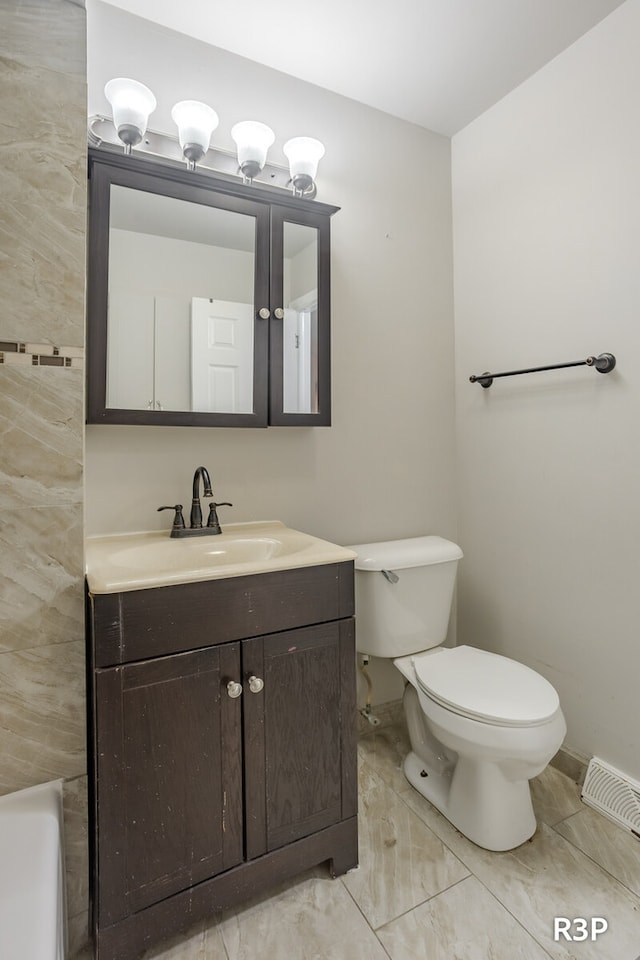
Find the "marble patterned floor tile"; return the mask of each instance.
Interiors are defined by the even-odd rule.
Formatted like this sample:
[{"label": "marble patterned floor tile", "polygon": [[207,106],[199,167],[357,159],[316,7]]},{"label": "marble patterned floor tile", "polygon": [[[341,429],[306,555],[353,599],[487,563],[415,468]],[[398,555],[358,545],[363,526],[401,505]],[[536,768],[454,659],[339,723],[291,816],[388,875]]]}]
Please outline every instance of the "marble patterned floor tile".
[{"label": "marble patterned floor tile", "polygon": [[[15,282],[9,287],[6,275],[11,271],[5,270],[0,276],[0,295],[6,298],[1,334],[3,340],[45,342],[57,345],[81,346],[83,341],[83,320],[84,286],[81,260],[76,260],[73,246],[85,241],[74,223],[75,212],[67,216],[68,223],[61,222],[63,216],[50,212],[53,201],[42,200],[41,212],[34,217],[34,203],[7,203],[3,204],[4,227],[0,225],[0,256],[8,260],[7,246],[12,242],[14,246],[12,258],[19,266],[12,273]],[[0,175],[0,193],[15,189],[15,178]],[[62,270],[56,258],[69,251],[68,266]],[[52,367],[61,375],[71,375],[72,369]]]},{"label": "marble patterned floor tile", "polygon": [[487,890],[475,877],[469,877],[377,931],[378,937],[392,960],[415,960],[423,957],[429,960],[549,960],[549,955]]},{"label": "marble patterned floor tile", "polygon": [[84,321],[86,206],[86,80],[80,76],[73,76],[0,58],[0,79],[3,91],[3,109],[0,121],[3,163],[0,168],[0,191],[3,197],[3,217],[0,223],[0,253],[4,268],[0,273],[0,298],[3,305],[1,339],[81,346],[84,335]]},{"label": "marble patterned floor tile", "polygon": [[[402,801],[418,814],[423,820],[552,957],[558,960],[637,960],[640,956],[640,900],[552,828],[542,823],[531,840],[510,852],[495,853],[481,849],[464,837],[429,803],[413,791],[402,795]],[[553,940],[553,919],[557,916],[569,917],[605,917],[610,928],[597,941],[571,942]]]},{"label": "marble patterned floor tile", "polygon": [[64,837],[66,880],[67,912],[69,917],[87,914],[89,893],[88,884],[89,867],[88,862],[88,831],[87,776],[65,781],[63,792],[64,824]]},{"label": "marble patterned floor tile", "polygon": [[388,960],[387,955],[351,897],[341,882],[312,875],[292,884],[274,896],[227,915],[214,929],[221,935],[227,955],[220,954],[214,943],[211,951],[207,939],[205,960],[254,960],[258,958],[269,960]]},{"label": "marble patterned floor tile", "polygon": [[406,779],[403,769],[404,760],[410,749],[410,744],[405,724],[401,723],[390,725],[360,738],[358,742],[358,748],[359,756],[393,789],[399,793],[413,788]]},{"label": "marble patterned floor tile", "polygon": [[469,872],[460,862],[372,769],[366,761],[360,764],[359,786],[360,792],[359,837],[360,868],[341,879],[374,929],[421,903],[467,876]]},{"label": "marble patterned floor tile", "polygon": [[640,839],[636,838],[627,830],[604,817],[595,810],[582,805],[581,812],[556,825],[555,829],[563,836],[628,888],[631,892],[640,898]]},{"label": "marble patterned floor tile", "polygon": [[64,646],[70,641],[84,641],[84,611],[82,509],[80,503],[54,507],[0,512],[0,657],[9,651],[58,645]]},{"label": "marble patterned floor tile", "polygon": [[220,927],[219,925],[221,921],[218,917],[214,922],[205,922],[203,934],[203,960],[229,960],[229,955],[226,948]]},{"label": "marble patterned floor tile", "polygon": [[[139,960],[205,960],[204,922],[199,921],[188,930],[150,948],[143,953]],[[214,960],[226,960],[225,954],[221,953]]]},{"label": "marble patterned floor tile", "polygon": [[85,692],[85,646],[83,640],[0,654],[0,794],[61,777],[74,778],[86,772]]},{"label": "marble patterned floor tile", "polygon": [[0,441],[3,453],[0,469],[0,509],[15,510],[58,506],[74,503],[81,506],[83,493],[83,414],[84,380],[81,372],[77,370],[28,366],[19,368],[2,365],[0,369]]},{"label": "marble patterned floor tile", "polygon": [[89,928],[89,921],[88,910],[84,914],[69,917],[67,924],[67,956],[68,960],[94,960],[94,954],[92,945],[90,941]]},{"label": "marble patterned floor tile", "polygon": [[589,758],[580,756],[569,751],[566,748],[562,747],[551,760],[550,764],[559,771],[563,773],[577,784],[582,785],[585,779]]},{"label": "marble patterned floor tile", "polygon": [[583,805],[580,796],[580,789],[576,783],[559,770],[551,766],[547,766],[543,773],[530,782],[533,806],[537,820],[552,826],[583,809]]},{"label": "marble patterned floor tile", "polygon": [[61,72],[84,76],[86,72],[86,13],[81,2],[70,0],[4,0],[0,5],[0,55],[31,64],[36,63]]}]

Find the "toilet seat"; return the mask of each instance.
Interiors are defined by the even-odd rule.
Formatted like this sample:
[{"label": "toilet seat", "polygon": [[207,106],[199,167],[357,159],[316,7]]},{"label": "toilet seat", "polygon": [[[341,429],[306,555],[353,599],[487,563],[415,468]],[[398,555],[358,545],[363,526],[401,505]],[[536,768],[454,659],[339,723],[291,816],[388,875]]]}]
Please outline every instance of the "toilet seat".
[{"label": "toilet seat", "polygon": [[497,726],[528,727],[544,724],[556,714],[559,708],[559,699],[556,691],[548,681],[529,667],[500,655],[462,645],[454,648],[440,648],[411,657],[417,684],[427,696],[446,709],[465,717]]}]

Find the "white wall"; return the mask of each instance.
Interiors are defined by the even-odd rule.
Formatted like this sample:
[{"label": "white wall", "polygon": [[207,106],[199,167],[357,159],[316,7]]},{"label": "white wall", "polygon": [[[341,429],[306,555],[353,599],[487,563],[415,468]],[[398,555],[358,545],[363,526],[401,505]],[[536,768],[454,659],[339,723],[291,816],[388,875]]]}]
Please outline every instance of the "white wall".
[{"label": "white wall", "polygon": [[[639,778],[637,686],[640,660],[637,589],[640,534],[640,444],[637,439],[640,404],[640,268],[640,102],[640,0],[629,0],[566,52],[452,139],[460,540],[465,552],[460,575],[458,640],[508,654],[540,670],[557,687],[568,722],[567,745],[583,756],[597,755]],[[618,369],[606,376],[585,367],[496,381],[488,391],[468,382],[468,375],[573,360],[606,351],[616,354]]]},{"label": "white wall", "polygon": [[110,229],[110,286],[144,295],[163,295],[183,299],[189,307],[192,297],[212,297],[215,292],[218,299],[245,301],[253,294],[254,254],[234,249],[149,234],[138,233],[128,230]]},{"label": "white wall", "polygon": [[[254,279],[254,254],[240,250],[111,227],[110,232],[109,255],[109,331],[107,361],[107,406],[143,410],[152,402],[158,401],[165,410],[188,410],[192,408],[191,306],[193,297],[226,300],[247,304],[252,298]],[[246,326],[249,349],[252,342],[251,315],[247,306]]]},{"label": "white wall", "polygon": [[[207,429],[195,428],[88,426],[86,436],[86,513],[88,534],[168,526],[168,514],[156,514],[156,506],[188,497],[194,468],[202,462],[211,470],[217,499],[233,501],[233,509],[223,508],[222,521],[274,518],[342,544],[436,532],[455,539],[450,142],[445,138],[254,63],[159,28],[96,1],[89,3],[89,112],[107,109],[101,93],[105,80],[117,75],[133,76],[152,87],[161,105],[149,126],[173,132],[169,112],[174,101],[186,97],[206,100],[220,113],[221,122],[214,138],[218,145],[231,150],[230,127],[239,119],[258,118],[272,126],[278,136],[271,160],[284,163],[281,146],[288,137],[304,133],[318,136],[327,146],[318,177],[319,199],[342,207],[332,220],[333,420],[332,428]],[[375,671],[377,703],[398,696],[402,686],[392,667]]]}]

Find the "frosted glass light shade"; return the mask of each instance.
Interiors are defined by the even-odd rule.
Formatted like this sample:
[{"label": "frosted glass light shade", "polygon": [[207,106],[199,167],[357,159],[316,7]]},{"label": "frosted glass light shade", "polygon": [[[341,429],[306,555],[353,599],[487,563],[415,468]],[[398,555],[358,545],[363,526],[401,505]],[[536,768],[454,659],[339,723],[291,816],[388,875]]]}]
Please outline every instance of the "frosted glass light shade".
[{"label": "frosted glass light shade", "polygon": [[156,99],[152,92],[142,83],[128,78],[116,78],[109,81],[104,88],[105,95],[111,106],[113,115],[113,122],[119,138],[129,149],[141,141],[146,130],[149,116],[156,109]]},{"label": "frosted glass light shade", "polygon": [[190,162],[195,163],[202,158],[209,148],[212,132],[218,126],[219,120],[217,113],[209,106],[201,102],[190,100],[177,102],[172,108],[171,115],[178,128],[180,144],[185,158]]},{"label": "frosted glass light shade", "polygon": [[298,137],[289,140],[284,144],[283,151],[289,162],[291,178],[295,182],[296,178],[303,177],[314,181],[317,173],[318,164],[325,152],[324,146],[319,140],[308,137]]},{"label": "frosted glass light shade", "polygon": [[275,140],[275,134],[267,125],[256,121],[242,121],[232,126],[231,135],[237,147],[238,161],[241,170],[246,178],[251,179],[261,171],[265,164],[268,150]]}]

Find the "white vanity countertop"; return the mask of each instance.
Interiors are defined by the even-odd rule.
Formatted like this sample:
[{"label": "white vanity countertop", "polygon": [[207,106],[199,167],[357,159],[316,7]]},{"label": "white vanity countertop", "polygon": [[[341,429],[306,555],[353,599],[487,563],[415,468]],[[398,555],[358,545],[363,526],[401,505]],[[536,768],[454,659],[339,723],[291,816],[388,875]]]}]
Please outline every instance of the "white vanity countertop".
[{"label": "white vanity countertop", "polygon": [[250,575],[295,568],[348,561],[356,558],[354,551],[290,528],[277,520],[223,525],[222,534],[171,539],[169,530],[90,537],[85,540],[85,570],[90,592],[94,594],[109,594],[200,581]]}]

